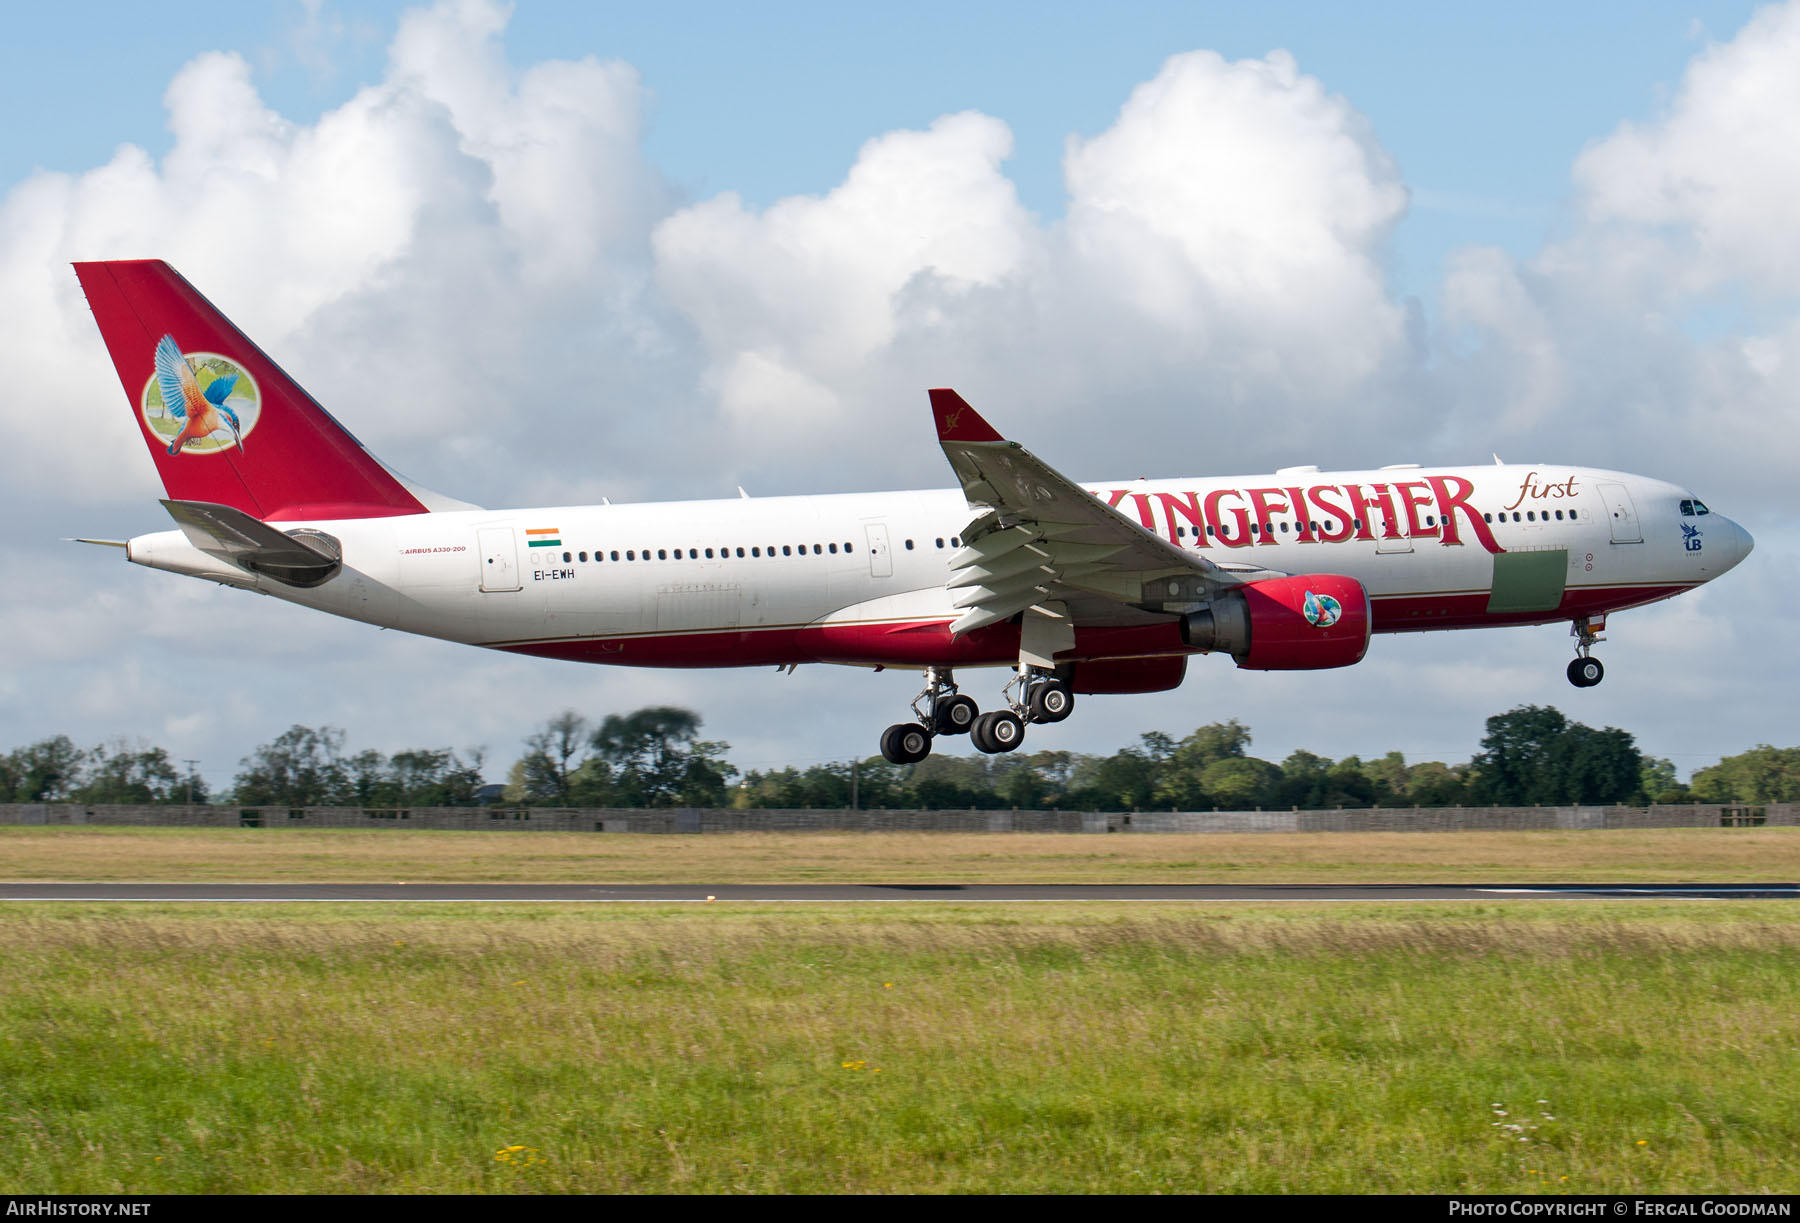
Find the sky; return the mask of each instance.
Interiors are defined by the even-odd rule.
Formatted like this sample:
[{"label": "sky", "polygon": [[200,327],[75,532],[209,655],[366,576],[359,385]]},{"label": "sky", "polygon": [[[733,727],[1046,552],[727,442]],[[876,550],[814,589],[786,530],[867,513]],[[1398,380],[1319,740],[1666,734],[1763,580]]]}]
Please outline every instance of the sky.
[{"label": "sky", "polygon": [[[483,747],[498,781],[533,729],[567,707],[594,718],[659,702],[694,708],[744,769],[865,757],[918,689],[916,675],[848,670],[639,672],[521,659],[383,631],[122,563],[119,553],[62,542],[165,530],[155,475],[68,262],[155,256],[170,260],[390,465],[427,487],[489,507],[946,486],[923,389],[953,384],[1001,429],[1079,480],[1427,463],[1555,462],[1621,469],[1682,483],[1757,537],[1751,558],[1712,587],[1611,620],[1599,688],[1569,687],[1567,626],[1379,637],[1360,666],[1337,672],[1256,675],[1207,657],[1172,694],[1085,698],[1068,723],[1033,729],[1026,747],[1110,753],[1140,736],[1237,717],[1265,759],[1294,751],[1466,761],[1493,713],[1551,703],[1579,722],[1622,727],[1684,774],[1760,742],[1794,744],[1800,649],[1792,456],[1800,439],[1800,140],[1800,6],[1736,4],[1223,4],[589,5],[458,0],[430,5],[169,3],[140,11],[45,5],[12,15],[0,103],[0,282],[14,358],[1,408],[0,503],[10,527],[0,594],[0,751],[50,735],[159,744],[223,787],[248,753],[292,724],[341,726],[351,748]],[[987,705],[1004,681],[998,670],[960,678]]]}]

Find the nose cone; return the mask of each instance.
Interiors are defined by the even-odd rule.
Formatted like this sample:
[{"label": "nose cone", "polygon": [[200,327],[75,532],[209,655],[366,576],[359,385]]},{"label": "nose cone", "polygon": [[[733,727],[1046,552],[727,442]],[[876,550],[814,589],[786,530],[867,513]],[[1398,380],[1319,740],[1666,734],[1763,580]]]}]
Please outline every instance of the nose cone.
[{"label": "nose cone", "polygon": [[1727,533],[1726,551],[1729,559],[1722,572],[1734,567],[1748,556],[1754,545],[1753,537],[1741,526],[1732,520],[1726,520]]}]

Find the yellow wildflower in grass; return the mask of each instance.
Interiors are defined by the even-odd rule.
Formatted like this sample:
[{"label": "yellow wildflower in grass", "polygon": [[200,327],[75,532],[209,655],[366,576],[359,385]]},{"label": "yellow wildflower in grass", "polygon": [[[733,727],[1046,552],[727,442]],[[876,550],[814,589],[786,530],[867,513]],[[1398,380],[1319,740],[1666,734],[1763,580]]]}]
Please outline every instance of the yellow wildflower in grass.
[{"label": "yellow wildflower in grass", "polygon": [[515,1169],[526,1169],[546,1163],[539,1150],[520,1144],[499,1148],[494,1155],[494,1161]]}]

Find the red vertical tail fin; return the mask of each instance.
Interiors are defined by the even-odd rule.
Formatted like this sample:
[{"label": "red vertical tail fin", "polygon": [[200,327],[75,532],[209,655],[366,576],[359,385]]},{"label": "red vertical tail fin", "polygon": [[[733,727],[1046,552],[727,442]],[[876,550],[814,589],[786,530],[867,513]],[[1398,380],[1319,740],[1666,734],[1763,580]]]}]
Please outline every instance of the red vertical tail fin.
[{"label": "red vertical tail fin", "polygon": [[421,513],[428,507],[173,268],[159,260],[75,263],[75,270],[170,498],[223,504],[265,520],[362,518]]}]

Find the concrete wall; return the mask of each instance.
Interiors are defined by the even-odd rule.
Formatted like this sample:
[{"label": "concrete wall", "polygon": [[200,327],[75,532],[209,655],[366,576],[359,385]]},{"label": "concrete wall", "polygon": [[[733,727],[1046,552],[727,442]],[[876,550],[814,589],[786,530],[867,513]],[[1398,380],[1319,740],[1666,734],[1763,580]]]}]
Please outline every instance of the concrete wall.
[{"label": "concrete wall", "polygon": [[210,826],[410,828],[470,830],[680,833],[760,831],[1127,832],[1171,833],[1337,831],[1432,831],[1522,829],[1581,829],[1730,826],[1760,822],[1769,826],[1800,826],[1800,804],[1766,804],[1752,806],[1389,808],[1294,811],[1085,813],[1048,811],[803,810],[515,808],[416,808],[407,810],[342,808],[266,808],[45,804],[0,804],[0,825]]}]

